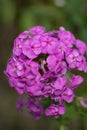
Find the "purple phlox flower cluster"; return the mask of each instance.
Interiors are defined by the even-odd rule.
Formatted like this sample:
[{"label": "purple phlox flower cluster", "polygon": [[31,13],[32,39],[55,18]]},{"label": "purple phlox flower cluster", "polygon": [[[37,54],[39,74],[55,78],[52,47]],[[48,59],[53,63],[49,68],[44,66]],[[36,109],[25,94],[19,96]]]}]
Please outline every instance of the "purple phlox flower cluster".
[{"label": "purple phlox flower cluster", "polygon": [[76,98],[77,102],[76,103],[78,104],[75,104],[79,107],[82,107],[87,109],[87,98],[85,97],[78,97]]},{"label": "purple phlox flower cluster", "polygon": [[17,103],[16,102],[16,107],[19,112],[22,112],[23,111],[23,107],[25,104],[23,97],[19,97]]},{"label": "purple phlox flower cluster", "polygon": [[34,116],[36,120],[40,119],[40,117],[44,114],[44,110],[42,105],[38,100],[34,100],[29,98],[27,101],[28,112],[33,116]]},{"label": "purple phlox flower cluster", "polygon": [[57,105],[53,104],[51,104],[46,110],[45,112],[46,116],[55,116],[53,117],[57,118],[61,115],[65,114],[66,111],[64,106]]},{"label": "purple phlox flower cluster", "polygon": [[[74,100],[75,94],[74,92],[75,88],[79,87],[81,83],[82,83],[84,79],[83,77],[79,75],[75,75],[72,70],[75,69],[86,73],[87,71],[87,59],[85,56],[87,53],[87,45],[82,41],[78,39],[76,39],[74,35],[70,32],[61,27],[57,30],[49,32],[48,31],[47,33],[45,28],[41,26],[36,26],[18,35],[14,42],[13,52],[12,56],[8,61],[7,67],[5,71],[5,75],[7,76],[10,86],[16,90],[19,95],[27,94],[28,98],[26,105],[28,109],[29,113],[37,119],[38,119],[44,114],[47,116],[53,116],[56,118],[60,117],[61,115],[65,114],[66,110],[65,109],[65,103],[70,103]],[[50,105],[45,108],[43,104],[44,100],[47,100],[45,99],[50,99]],[[21,101],[20,99],[18,102],[17,109],[21,108],[22,103],[20,103]]]},{"label": "purple phlox flower cluster", "polygon": [[87,109],[87,98],[81,98],[83,97],[79,98],[79,103],[80,101],[81,106]]}]

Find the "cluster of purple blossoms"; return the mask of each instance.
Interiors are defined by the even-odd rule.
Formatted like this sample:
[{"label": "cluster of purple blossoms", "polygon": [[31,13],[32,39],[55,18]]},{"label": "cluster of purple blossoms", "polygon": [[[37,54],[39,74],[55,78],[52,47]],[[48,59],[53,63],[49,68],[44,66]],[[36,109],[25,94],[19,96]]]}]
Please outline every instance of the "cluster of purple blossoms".
[{"label": "cluster of purple blossoms", "polygon": [[[59,30],[52,31],[50,32],[46,32],[45,28],[41,26],[36,26],[18,35],[14,42],[13,54],[11,58],[9,59],[6,70],[5,71],[5,75],[7,76],[10,86],[16,90],[19,95],[23,95],[24,94],[28,95],[28,99],[26,105],[28,109],[29,113],[35,117],[37,119],[38,119],[44,114],[47,116],[53,116],[56,118],[60,117],[61,115],[65,114],[66,110],[65,107],[65,103],[71,103],[74,99],[75,96],[74,91],[83,81],[84,80],[82,76],[73,74],[73,69],[75,69],[79,71],[87,72],[87,60],[85,56],[86,53],[87,55],[87,45],[82,41],[78,39],[76,39],[72,33],[66,30],[62,27],[61,26]],[[49,98],[50,100],[50,105],[45,108],[44,107],[42,102]],[[17,105],[18,109],[24,105],[19,101]]]}]

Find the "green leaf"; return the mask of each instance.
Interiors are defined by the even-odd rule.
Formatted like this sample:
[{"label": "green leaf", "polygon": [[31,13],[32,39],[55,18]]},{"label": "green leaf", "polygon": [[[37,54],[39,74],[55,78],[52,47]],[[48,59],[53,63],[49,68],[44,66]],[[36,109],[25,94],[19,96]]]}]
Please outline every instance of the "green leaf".
[{"label": "green leaf", "polygon": [[67,126],[63,125],[61,125],[59,130],[69,130]]}]

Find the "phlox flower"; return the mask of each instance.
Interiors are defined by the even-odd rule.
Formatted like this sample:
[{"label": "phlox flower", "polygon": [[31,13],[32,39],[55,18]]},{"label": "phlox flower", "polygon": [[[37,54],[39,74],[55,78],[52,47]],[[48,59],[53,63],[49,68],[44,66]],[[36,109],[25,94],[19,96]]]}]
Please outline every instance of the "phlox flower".
[{"label": "phlox flower", "polygon": [[[15,89],[18,94],[22,96],[22,95],[26,95],[27,99],[24,99],[28,101],[26,101],[19,99],[16,106],[20,111],[25,104],[26,105],[29,113],[36,119],[40,119],[43,114],[48,117],[50,116],[54,116],[55,118],[59,118],[59,117],[64,115],[66,111],[65,104],[73,102],[75,95],[74,90],[81,85],[84,80],[84,78],[80,75],[82,74],[76,75],[73,70],[73,69],[87,73],[87,59],[85,55],[86,53],[87,55],[87,45],[82,41],[78,39],[76,39],[74,35],[69,31],[62,27],[59,28],[59,30],[55,30],[47,32],[45,28],[42,26],[35,26],[24,32],[18,35],[18,36],[14,41],[14,45],[11,58],[8,61],[7,66],[4,72],[8,80],[10,86],[14,89]],[[87,107],[86,106],[82,100],[81,104],[85,107]]]}]

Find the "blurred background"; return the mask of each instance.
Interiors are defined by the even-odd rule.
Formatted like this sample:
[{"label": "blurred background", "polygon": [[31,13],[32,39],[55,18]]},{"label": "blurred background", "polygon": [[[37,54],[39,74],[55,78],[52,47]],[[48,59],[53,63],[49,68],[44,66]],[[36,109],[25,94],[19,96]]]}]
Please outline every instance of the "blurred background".
[{"label": "blurred background", "polygon": [[[17,111],[16,107],[16,103],[18,96],[14,90],[9,86],[5,76],[4,76],[3,72],[6,66],[8,60],[12,53],[13,43],[14,40],[18,34],[36,25],[40,25],[45,26],[47,30],[57,29],[61,26],[63,26],[67,29],[74,33],[76,37],[86,42],[87,44],[87,0],[0,0],[0,130],[74,130],[87,130],[87,110],[85,110],[79,114],[79,113],[74,110],[72,106],[71,105],[67,113],[69,118],[70,118],[68,121],[68,119],[64,122],[67,127],[68,125],[68,129],[62,125],[61,127],[61,122],[58,120],[42,117],[39,121],[35,121],[34,118],[29,115],[26,111],[26,110],[21,114]],[[87,75],[85,74],[81,74],[84,76],[85,80],[81,87],[77,88],[76,93],[77,95],[87,97]]]}]

